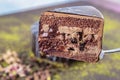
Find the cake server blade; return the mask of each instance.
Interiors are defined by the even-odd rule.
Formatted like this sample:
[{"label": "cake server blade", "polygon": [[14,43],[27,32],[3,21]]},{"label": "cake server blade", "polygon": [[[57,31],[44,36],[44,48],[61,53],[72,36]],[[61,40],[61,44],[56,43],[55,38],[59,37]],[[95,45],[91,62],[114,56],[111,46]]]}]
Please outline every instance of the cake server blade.
[{"label": "cake server blade", "polygon": [[61,0],[61,1],[50,3],[46,5],[42,6],[44,5],[36,7],[33,8],[37,9],[35,8],[39,9],[40,12],[42,12],[50,10],[57,8],[67,7],[74,6],[90,6],[88,5],[98,7],[98,4],[97,3],[101,2],[98,0]]},{"label": "cake server blade", "polygon": [[[100,0],[65,0],[67,1],[62,1],[58,3],[53,3],[49,4],[46,6],[40,6],[38,7],[40,12],[42,13],[42,12],[55,9],[56,8],[68,7],[73,6],[93,6],[98,7],[98,4],[95,3],[100,3]],[[120,48],[115,49],[107,50],[102,50],[99,56],[99,59],[103,59],[103,58],[105,54],[109,54],[117,52],[120,52]],[[31,27],[33,28],[31,30],[33,34],[34,35],[37,37],[38,35],[38,25],[39,25],[37,21],[37,24]],[[36,39],[36,44],[35,42],[36,46],[36,53],[38,56],[39,50],[38,52],[38,47],[37,38]],[[101,18],[103,18],[103,16],[100,12],[99,14],[101,14]],[[100,17],[99,15],[98,17]]]}]

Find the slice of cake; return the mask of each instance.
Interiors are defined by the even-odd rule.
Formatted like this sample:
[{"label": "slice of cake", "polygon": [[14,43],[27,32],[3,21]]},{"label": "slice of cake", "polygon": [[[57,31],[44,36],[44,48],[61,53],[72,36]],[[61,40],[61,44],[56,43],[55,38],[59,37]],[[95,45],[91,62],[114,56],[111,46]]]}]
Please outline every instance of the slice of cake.
[{"label": "slice of cake", "polygon": [[90,62],[95,62],[99,60],[99,56],[102,49],[102,38],[104,21],[100,13],[94,8],[89,6],[90,7],[83,7],[77,6],[75,7],[61,8],[50,11],[45,12],[41,15],[39,29],[39,36],[38,40],[39,44],[39,49],[42,54],[54,56],[66,58],[73,59],[81,61]]}]

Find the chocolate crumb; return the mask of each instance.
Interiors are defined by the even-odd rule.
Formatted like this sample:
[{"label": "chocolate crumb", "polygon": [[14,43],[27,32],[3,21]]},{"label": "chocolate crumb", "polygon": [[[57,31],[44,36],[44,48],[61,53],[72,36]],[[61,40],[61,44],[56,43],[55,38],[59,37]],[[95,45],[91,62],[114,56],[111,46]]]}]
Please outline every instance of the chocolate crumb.
[{"label": "chocolate crumb", "polygon": [[85,43],[80,43],[79,49],[80,51],[84,51],[84,50],[86,43],[84,42]]},{"label": "chocolate crumb", "polygon": [[71,38],[71,43],[76,44],[77,44],[77,39],[75,38]]},{"label": "chocolate crumb", "polygon": [[72,47],[71,46],[68,50],[74,51],[75,49]]},{"label": "chocolate crumb", "polygon": [[64,41],[65,39],[65,33],[62,33],[63,39]]},{"label": "chocolate crumb", "polygon": [[83,32],[77,32],[79,36],[79,41],[81,41],[82,40]]}]

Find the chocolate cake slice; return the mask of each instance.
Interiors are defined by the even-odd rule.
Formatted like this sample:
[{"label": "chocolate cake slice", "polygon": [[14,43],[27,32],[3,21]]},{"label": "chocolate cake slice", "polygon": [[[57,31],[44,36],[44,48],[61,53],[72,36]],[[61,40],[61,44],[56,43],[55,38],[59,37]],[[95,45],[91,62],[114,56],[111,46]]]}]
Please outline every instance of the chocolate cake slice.
[{"label": "chocolate cake slice", "polygon": [[39,45],[39,49],[42,54],[54,56],[66,58],[73,59],[81,61],[90,62],[95,62],[99,60],[99,56],[102,49],[102,38],[104,21],[103,17],[99,11],[95,8],[90,6],[77,6],[73,7],[69,7],[56,9],[51,11],[47,11],[42,14],[40,19],[39,26],[39,35],[38,39]]}]

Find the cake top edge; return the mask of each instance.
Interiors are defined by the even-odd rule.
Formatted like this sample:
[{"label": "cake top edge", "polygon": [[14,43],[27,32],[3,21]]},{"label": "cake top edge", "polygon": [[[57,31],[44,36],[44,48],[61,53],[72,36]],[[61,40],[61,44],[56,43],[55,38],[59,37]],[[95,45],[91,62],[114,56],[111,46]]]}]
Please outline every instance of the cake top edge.
[{"label": "cake top edge", "polygon": [[99,17],[91,16],[78,14],[69,13],[59,12],[52,11],[49,11],[45,12],[41,15],[49,15],[53,16],[53,15],[57,17],[67,17],[80,18],[84,18],[82,19],[86,18],[89,19],[100,20],[104,22],[104,19]]}]

